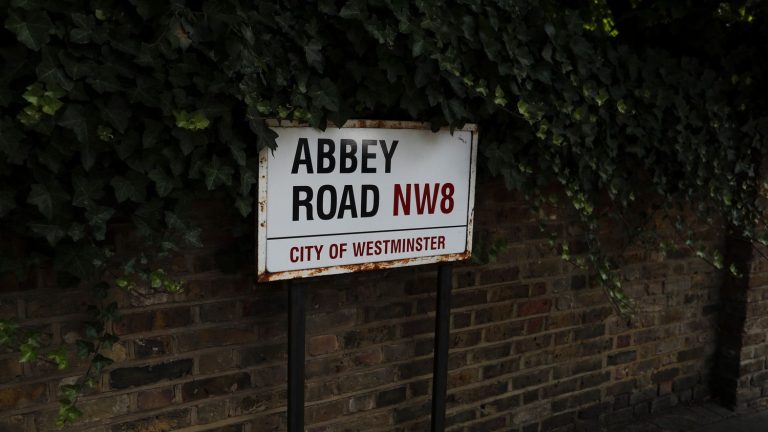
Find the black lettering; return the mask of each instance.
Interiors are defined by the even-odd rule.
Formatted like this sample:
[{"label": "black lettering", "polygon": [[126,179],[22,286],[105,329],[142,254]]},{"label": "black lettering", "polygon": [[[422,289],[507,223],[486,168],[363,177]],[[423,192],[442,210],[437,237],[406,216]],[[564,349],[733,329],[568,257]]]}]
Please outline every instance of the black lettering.
[{"label": "black lettering", "polygon": [[358,218],[357,210],[355,205],[355,201],[353,189],[352,185],[345,185],[342,192],[341,201],[339,208],[338,218],[340,219],[344,217],[345,211],[350,210],[352,218]]},{"label": "black lettering", "polygon": [[385,140],[379,140],[379,143],[382,149],[384,155],[385,161],[385,172],[390,174],[391,170],[391,161],[398,144],[398,140],[393,140],[390,148],[387,149]]},{"label": "black lettering", "polygon": [[291,173],[294,174],[298,173],[298,169],[300,164],[306,165],[307,173],[313,174],[313,171],[311,157],[309,150],[308,142],[307,138],[299,138],[298,145],[296,149],[296,152]]},{"label": "black lettering", "polygon": [[[357,168],[357,159],[356,155],[357,151],[357,145],[356,141],[349,139],[341,139],[340,143],[341,147],[340,166],[340,173],[350,173],[354,172]],[[349,161],[349,165],[347,165],[347,161]]]},{"label": "black lettering", "polygon": [[[379,190],[377,186],[364,184],[361,187],[362,196],[361,201],[361,210],[360,217],[371,217],[376,215],[378,211],[379,205]],[[371,209],[368,209],[368,192],[373,192],[373,197],[371,201],[372,205]]]},{"label": "black lettering", "polygon": [[[313,196],[312,188],[308,186],[293,186],[293,206],[292,221],[299,221],[299,207],[305,207],[306,211],[306,220],[313,220],[313,214],[311,201]],[[305,194],[305,198],[300,198],[300,192]]]},{"label": "black lettering", "polygon": [[335,144],[333,140],[329,139],[318,139],[318,164],[317,173],[330,173],[334,171],[336,163],[334,154],[335,152]]},{"label": "black lettering", "polygon": [[[317,212],[320,219],[325,220],[329,220],[333,218],[336,212],[337,202],[337,194],[335,188],[331,185],[323,185],[318,189],[317,202]],[[329,212],[325,213],[325,195],[327,191],[330,195],[330,208]]]},{"label": "black lettering", "polygon": [[369,147],[374,146],[377,144],[376,140],[362,140],[362,150],[361,173],[376,173],[376,167],[368,167],[368,159],[376,159],[376,154],[372,151],[369,150]]}]

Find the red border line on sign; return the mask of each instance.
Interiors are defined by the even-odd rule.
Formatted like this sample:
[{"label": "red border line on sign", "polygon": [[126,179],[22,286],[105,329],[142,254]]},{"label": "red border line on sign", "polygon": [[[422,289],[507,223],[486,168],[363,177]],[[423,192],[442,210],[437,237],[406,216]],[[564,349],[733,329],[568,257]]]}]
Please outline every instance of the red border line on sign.
[{"label": "red border line on sign", "polygon": [[267,240],[276,240],[300,238],[319,237],[342,235],[370,234],[375,233],[397,232],[406,231],[429,230],[451,228],[460,228],[468,226],[466,225],[454,225],[452,226],[423,227],[383,230],[350,232],[340,233],[313,234],[307,235],[276,237],[267,237]]}]

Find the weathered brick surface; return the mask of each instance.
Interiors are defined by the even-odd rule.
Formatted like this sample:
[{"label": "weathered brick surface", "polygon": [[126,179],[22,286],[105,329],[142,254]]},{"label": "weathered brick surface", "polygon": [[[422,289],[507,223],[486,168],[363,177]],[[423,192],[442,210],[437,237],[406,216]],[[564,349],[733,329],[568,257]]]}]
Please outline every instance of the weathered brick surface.
[{"label": "weathered brick surface", "polygon": [[[574,269],[548,247],[548,234],[539,231],[539,222],[518,199],[495,183],[478,188],[475,232],[508,241],[507,249],[488,265],[461,263],[455,267],[449,367],[448,423],[450,431],[525,431],[596,430],[597,425],[642,415],[710,396],[709,377],[719,336],[716,329],[723,310],[742,312],[744,336],[731,359],[734,367],[733,387],[749,389],[751,406],[759,406],[768,394],[768,340],[768,263],[756,263],[742,311],[736,298],[721,302],[722,276],[687,253],[674,253],[665,259],[639,250],[628,250],[622,270],[627,293],[637,301],[637,314],[630,320],[617,316],[592,275]],[[69,430],[109,432],[178,430],[267,431],[285,430],[287,293],[284,284],[255,284],[252,257],[244,257],[238,273],[220,272],[215,265],[218,253],[245,239],[229,239],[227,227],[237,220],[221,211],[228,205],[210,204],[199,214],[208,245],[171,263],[175,274],[187,281],[184,294],[117,295],[126,318],[113,329],[122,336],[122,355],[101,377],[97,390],[83,398],[91,417]],[[306,427],[312,431],[423,431],[429,428],[436,266],[423,266],[310,280],[307,295]],[[17,354],[0,352],[0,430],[47,430],[56,414],[56,385],[78,372],[37,371],[14,362]],[[40,270],[28,282],[0,276],[0,314],[42,326],[55,344],[71,332],[78,332],[77,303],[55,289],[55,273]],[[573,254],[585,247],[566,217],[555,214],[544,217],[550,230],[571,241]],[[715,236],[709,242],[716,248],[721,240]]]},{"label": "weathered brick surface", "polygon": [[729,239],[726,250],[727,256],[735,262],[746,276],[742,278],[728,278],[722,289],[722,300],[720,316],[720,339],[722,343],[718,346],[717,357],[718,366],[715,376],[716,387],[726,404],[738,410],[768,409],[768,325],[768,258],[766,258],[766,247],[755,248],[738,240]]}]

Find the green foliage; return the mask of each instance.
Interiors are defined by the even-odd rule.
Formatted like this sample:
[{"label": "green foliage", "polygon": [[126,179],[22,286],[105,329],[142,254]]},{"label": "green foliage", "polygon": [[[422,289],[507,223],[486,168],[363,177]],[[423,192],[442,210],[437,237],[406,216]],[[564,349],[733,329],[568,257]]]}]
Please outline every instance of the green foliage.
[{"label": "green foliage", "polygon": [[176,119],[176,126],[181,127],[179,128],[195,131],[205,129],[209,126],[210,122],[201,111],[196,111],[193,113],[189,113],[186,111],[175,111],[174,115]]},{"label": "green foliage", "polygon": [[[729,231],[756,243],[768,244],[763,218],[768,201],[760,170],[768,124],[764,74],[767,48],[763,43],[768,5],[750,0],[730,2],[679,0],[615,2],[600,0],[569,2],[552,0],[486,1],[323,0],[311,5],[301,1],[205,0],[194,2],[76,0],[0,1],[4,16],[0,39],[0,209],[3,233],[29,240],[31,250],[23,257],[0,254],[0,271],[22,274],[32,265],[47,262],[81,280],[102,280],[107,268],[121,268],[109,281],[122,290],[145,286],[177,293],[182,286],[151,264],[183,248],[200,246],[199,230],[190,223],[189,203],[203,197],[225,197],[247,219],[253,210],[259,149],[275,146],[275,133],[265,126],[263,118],[295,119],[319,128],[351,118],[408,119],[430,122],[433,128],[479,122],[481,134],[480,173],[502,177],[509,188],[521,191],[535,208],[565,207],[582,223],[585,251],[573,252],[570,245],[553,243],[567,260],[594,273],[620,311],[632,306],[621,290],[620,257],[602,246],[602,227],[622,225],[627,239],[660,250],[682,244],[715,266],[739,275],[738,268],[707,247],[696,226],[728,227]],[[115,319],[118,311],[106,302],[87,323],[88,338],[77,343],[77,354],[90,359],[94,372],[109,366],[100,349],[116,342],[103,323]],[[28,362],[40,355],[39,341],[12,323],[0,321],[0,345],[15,345]],[[107,237],[107,227],[114,223],[132,226],[140,247],[129,256],[117,256]],[[60,422],[77,419],[76,397],[92,378],[87,376],[61,404]],[[484,260],[504,253],[504,244],[484,238],[477,250]],[[671,238],[660,238],[657,221],[672,227]],[[53,350],[45,357],[60,366],[67,359]],[[550,196],[553,185],[565,193],[560,202]],[[103,303],[102,288],[92,298]]]},{"label": "green foliage", "polygon": [[473,238],[473,251],[471,259],[472,262],[478,264],[484,264],[495,263],[500,255],[502,255],[508,252],[509,246],[508,242],[504,239],[487,232],[482,232],[482,233],[475,231]]}]

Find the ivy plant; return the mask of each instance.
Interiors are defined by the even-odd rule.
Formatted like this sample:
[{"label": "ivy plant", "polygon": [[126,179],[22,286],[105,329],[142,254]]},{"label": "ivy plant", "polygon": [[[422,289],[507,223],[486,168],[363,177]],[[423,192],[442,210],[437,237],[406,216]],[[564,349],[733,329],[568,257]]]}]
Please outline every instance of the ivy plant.
[{"label": "ivy plant", "polygon": [[[245,219],[253,212],[259,150],[275,146],[275,133],[265,126],[264,118],[292,119],[319,128],[343,124],[348,117],[428,121],[434,129],[472,122],[481,125],[480,174],[501,177],[508,188],[520,191],[535,210],[561,208],[573,213],[585,232],[578,249],[554,237],[552,243],[565,259],[593,273],[621,312],[632,308],[621,289],[620,254],[605,248],[601,233],[606,226],[622,226],[626,241],[665,251],[682,248],[735,275],[738,267],[709,247],[697,228],[706,225],[760,245],[768,242],[764,221],[767,190],[761,169],[768,125],[764,92],[766,4],[757,1],[667,0],[572,0],[463,1],[447,0],[284,0],[279,2],[232,0],[0,0],[0,237],[25,241],[25,254],[0,244],[0,272],[15,272],[22,278],[32,266],[50,265],[62,274],[95,286],[93,318],[85,326],[89,340],[77,345],[78,353],[90,359],[91,368],[79,382],[62,389],[61,424],[77,419],[76,401],[93,374],[109,365],[100,351],[115,340],[105,329],[118,312],[101,295],[109,285],[128,290],[137,283],[176,292],[182,287],[171,275],[152,267],[155,249],[166,255],[199,244],[199,230],[192,223],[190,203],[213,196],[231,203]],[[0,345],[13,345],[28,362],[39,352],[40,338],[6,319],[0,322]],[[141,246],[127,255],[117,255],[108,234],[110,225],[129,226]],[[488,238],[482,250],[489,258],[503,252],[503,243]],[[67,355],[58,349],[45,354],[60,366],[67,367]],[[656,229],[662,223],[671,234]]]}]

